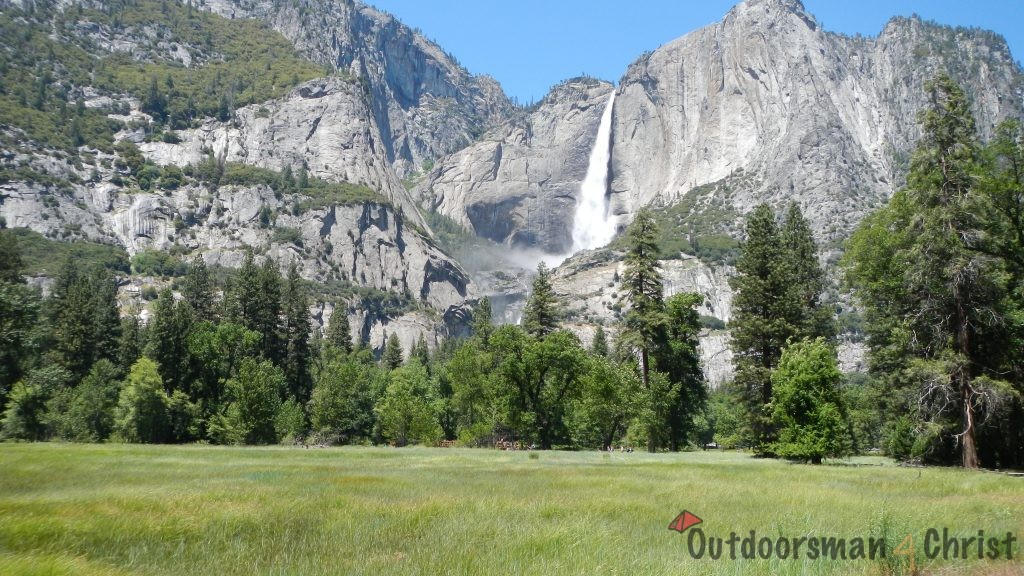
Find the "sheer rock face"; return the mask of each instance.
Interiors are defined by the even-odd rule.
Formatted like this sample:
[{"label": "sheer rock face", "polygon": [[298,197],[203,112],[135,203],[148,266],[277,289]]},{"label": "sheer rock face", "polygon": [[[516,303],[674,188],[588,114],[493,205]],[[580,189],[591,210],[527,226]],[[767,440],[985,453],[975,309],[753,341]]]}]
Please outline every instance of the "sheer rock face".
[{"label": "sheer rock face", "polygon": [[382,194],[422,226],[423,222],[415,205],[389,166],[379,131],[358,84],[339,78],[325,78],[305,83],[283,98],[242,108],[236,111],[231,122],[222,122],[208,118],[201,127],[177,132],[182,141],[178,144],[154,142],[140,144],[140,149],[156,163],[183,166],[200,162],[210,154],[222,161],[243,163],[275,170],[290,166],[296,172],[305,165],[311,176],[330,181],[341,181],[364,185]]},{"label": "sheer rock face", "polygon": [[572,246],[572,224],[581,184],[587,172],[589,157],[612,86],[605,82],[582,78],[566,82],[554,88],[536,109],[485,134],[481,140],[441,161],[413,190],[414,197],[425,207],[450,217],[483,237],[518,248],[538,248],[549,253],[566,253]]},{"label": "sheer rock face", "polygon": [[877,38],[852,38],[825,32],[797,0],[750,0],[735,7],[719,22],[683,36],[634,62],[621,80],[614,114],[611,188],[614,212],[628,216],[645,205],[671,203],[695,187],[729,178],[741,169],[755,176],[755,185],[738,189],[730,200],[740,214],[764,200],[778,207],[793,200],[801,205],[823,242],[842,239],[869,209],[881,202],[902,184],[910,151],[919,134],[915,117],[927,102],[923,84],[941,70],[948,70],[972,97],[982,136],[988,136],[998,120],[1024,116],[1021,75],[1002,39],[991,33],[942,27],[911,19],[893,19]]},{"label": "sheer rock face", "polygon": [[202,7],[226,17],[249,17],[262,19],[294,43],[299,51],[312,60],[351,75],[364,83],[375,120],[380,128],[385,154],[398,175],[403,177],[420,170],[425,163],[467,146],[487,129],[507,119],[515,108],[492,77],[472,75],[438,46],[386,13],[350,0],[300,0],[294,3],[271,0],[206,0]]}]

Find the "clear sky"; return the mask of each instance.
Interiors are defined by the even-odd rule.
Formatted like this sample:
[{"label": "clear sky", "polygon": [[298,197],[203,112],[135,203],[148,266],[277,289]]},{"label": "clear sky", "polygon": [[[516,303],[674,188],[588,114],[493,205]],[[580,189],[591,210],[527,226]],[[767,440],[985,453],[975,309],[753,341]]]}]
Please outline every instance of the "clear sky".
[{"label": "clear sky", "polygon": [[[390,13],[433,40],[474,74],[488,74],[496,78],[509,96],[524,104],[541,99],[552,85],[571,77],[586,73],[616,83],[631,62],[644,53],[697,28],[718,21],[737,2],[723,0],[363,0]],[[1020,0],[804,0],[805,8],[829,31],[876,36],[892,16],[914,14],[943,24],[979,27],[996,31],[1006,37],[1015,61],[1024,60],[1024,3]]]}]

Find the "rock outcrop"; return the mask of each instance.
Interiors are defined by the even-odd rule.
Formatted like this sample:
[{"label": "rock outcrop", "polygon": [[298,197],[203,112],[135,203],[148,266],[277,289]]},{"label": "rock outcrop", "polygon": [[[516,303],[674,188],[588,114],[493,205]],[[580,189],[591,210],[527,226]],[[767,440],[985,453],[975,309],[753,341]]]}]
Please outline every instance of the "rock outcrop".
[{"label": "rock outcrop", "polygon": [[424,224],[416,207],[390,167],[379,129],[359,84],[343,78],[335,77],[310,81],[300,86],[283,98],[238,109],[230,123],[207,119],[201,127],[178,132],[181,143],[148,142],[140,144],[140,149],[151,159],[161,165],[172,164],[180,166],[199,163],[209,155],[222,162],[238,162],[280,171],[289,165],[294,171],[305,165],[311,176],[330,181],[340,181],[364,185],[382,194],[420,225]]},{"label": "rock outcrop", "polygon": [[468,145],[489,128],[507,119],[514,108],[496,81],[486,76],[473,76],[438,46],[386,13],[352,0],[200,0],[198,6],[230,18],[250,17],[262,19],[295,44],[298,50],[312,60],[357,78],[365,86],[376,123],[380,127],[384,152],[400,178],[421,170],[424,164]]}]

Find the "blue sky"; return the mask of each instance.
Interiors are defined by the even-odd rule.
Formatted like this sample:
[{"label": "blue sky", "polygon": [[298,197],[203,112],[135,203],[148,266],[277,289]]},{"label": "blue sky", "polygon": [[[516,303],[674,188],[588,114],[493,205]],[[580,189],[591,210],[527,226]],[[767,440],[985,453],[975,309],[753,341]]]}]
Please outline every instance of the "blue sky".
[{"label": "blue sky", "polygon": [[[630,2],[606,0],[364,0],[392,14],[411,27],[419,29],[475,74],[490,74],[500,82],[508,95],[525,104],[542,98],[553,84],[583,73],[616,82],[630,63],[642,54],[692,30],[717,21],[736,3],[730,0],[651,0]],[[875,36],[892,16],[916,14],[944,24],[979,27],[996,31],[1006,38],[1016,61],[1024,60],[1024,3],[1019,0],[804,0],[805,8],[816,17],[826,30]]]}]

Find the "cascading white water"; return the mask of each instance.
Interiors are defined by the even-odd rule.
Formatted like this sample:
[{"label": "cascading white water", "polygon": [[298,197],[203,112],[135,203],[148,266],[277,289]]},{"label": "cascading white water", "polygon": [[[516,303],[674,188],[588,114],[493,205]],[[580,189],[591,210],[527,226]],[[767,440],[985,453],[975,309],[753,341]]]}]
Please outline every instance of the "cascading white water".
[{"label": "cascading white water", "polygon": [[597,248],[605,245],[613,239],[616,229],[616,219],[609,213],[607,197],[607,182],[611,143],[611,122],[615,93],[613,89],[602,115],[595,143],[590,154],[588,168],[581,188],[580,199],[574,217],[572,254],[580,250]]}]

